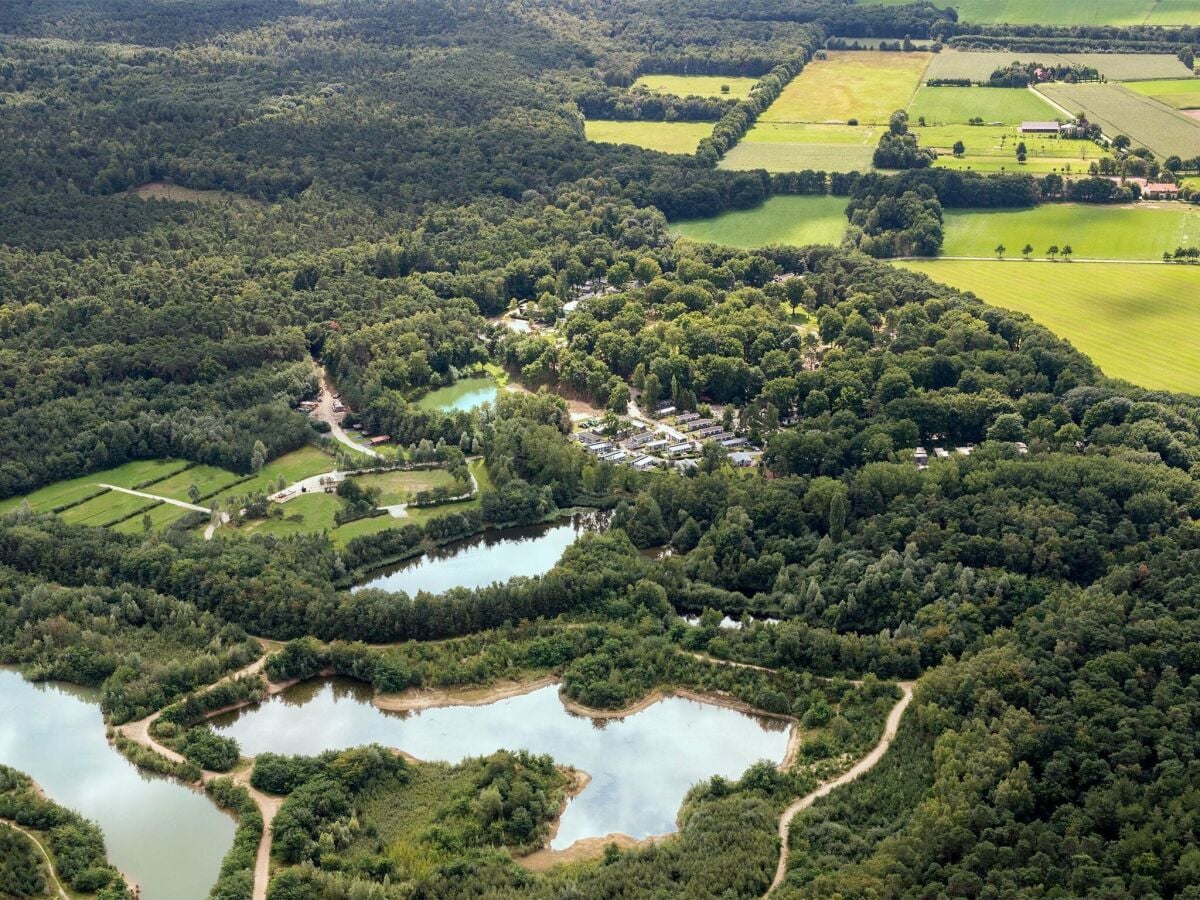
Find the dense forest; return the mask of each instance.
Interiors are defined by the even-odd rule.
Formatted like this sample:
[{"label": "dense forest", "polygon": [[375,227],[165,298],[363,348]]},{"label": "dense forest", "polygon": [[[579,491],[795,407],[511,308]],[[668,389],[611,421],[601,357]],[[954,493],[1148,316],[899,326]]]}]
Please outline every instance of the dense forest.
[{"label": "dense forest", "polygon": [[[1032,321],[874,259],[940,247],[943,207],[1026,207],[1064,190],[1061,180],[927,170],[840,178],[725,171],[715,163],[830,35],[1139,47],[1169,41],[1160,29],[978,29],[933,4],[859,5],[843,0],[477,2],[381,0],[170,2],[19,0],[0,9],[0,499],[133,460],[173,457],[243,473],[323,437],[296,405],[317,395],[319,362],[363,427],[455,465],[480,457],[491,482],[478,505],[336,542],[323,533],[249,537],[176,528],[137,534],[77,525],[18,504],[0,518],[0,659],[32,677],[96,686],[114,726],[163,710],[153,730],[184,764],[113,738],[139,764],[192,781],[200,771],[238,771],[238,747],[202,724],[209,711],[262,694],[258,678],[203,689],[263,655],[257,637],[279,641],[265,674],[279,680],[336,671],[390,692],[555,676],[572,702],[613,711],[665,688],[717,693],[820,732],[789,772],[758,764],[737,780],[711,779],[687,795],[676,838],[542,874],[519,868],[511,856],[542,844],[568,787],[554,761],[510,752],[453,766],[419,766],[372,747],[312,758],[259,757],[251,784],[286,798],[276,823],[274,899],[337,897],[761,897],[778,861],[777,816],[823,770],[869,751],[903,680],[916,680],[916,697],[884,763],[795,819],[783,897],[1200,897],[1200,613],[1200,401],[1108,379],[1086,357]],[[578,539],[546,575],[437,594],[345,589],[361,573],[503,523],[541,521],[578,506],[612,509],[611,529]],[[711,413],[765,451],[755,466],[737,469],[711,444],[691,471],[643,472],[601,461],[572,442],[568,398],[616,415],[633,399]],[[651,72],[761,77],[754,99],[626,108],[628,118],[698,118],[718,124],[695,156],[586,142],[582,115],[627,103],[632,80]],[[674,239],[670,220],[756,204],[775,190],[845,196],[851,228],[845,246],[735,250]],[[40,799],[20,774],[1,770],[0,816],[60,834],[83,891],[124,897],[95,827]],[[213,896],[248,897],[262,820],[243,786],[218,778],[207,790],[242,823]],[[523,388],[471,412],[426,409],[421,396],[487,364]],[[425,797],[421,865],[405,868],[389,806]],[[29,845],[0,827],[0,877],[40,891]],[[538,310],[549,327],[517,334],[496,321],[518,302]],[[919,469],[914,447],[951,449]],[[914,152],[898,123],[889,152]]]}]

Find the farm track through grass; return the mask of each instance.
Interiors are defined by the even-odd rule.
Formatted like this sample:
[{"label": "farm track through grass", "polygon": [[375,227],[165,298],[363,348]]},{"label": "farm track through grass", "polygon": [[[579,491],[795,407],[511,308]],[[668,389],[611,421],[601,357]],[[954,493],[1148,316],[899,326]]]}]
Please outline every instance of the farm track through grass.
[{"label": "farm track through grass", "polygon": [[971,291],[988,303],[1027,314],[1089,356],[1107,374],[1149,388],[1200,394],[1200,346],[1194,338],[1200,328],[1200,306],[1194,297],[1200,270],[1189,266],[1107,263],[931,260],[897,263],[958,289]]}]

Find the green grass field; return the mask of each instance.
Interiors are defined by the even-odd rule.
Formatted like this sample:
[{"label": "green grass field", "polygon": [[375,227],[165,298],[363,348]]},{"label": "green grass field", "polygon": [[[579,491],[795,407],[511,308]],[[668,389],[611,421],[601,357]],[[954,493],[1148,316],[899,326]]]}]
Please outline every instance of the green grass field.
[{"label": "green grass field", "polygon": [[438,487],[451,487],[455,483],[449,472],[443,469],[431,469],[427,470],[396,471],[360,476],[357,481],[364,488],[373,487],[381,489],[380,506],[390,506],[406,502],[417,492]]},{"label": "green grass field", "polygon": [[[741,99],[748,97],[751,89],[758,82],[758,78],[733,76],[689,76],[656,74],[640,76],[634,83],[633,88],[642,87],[653,92],[676,95],[682,97],[694,96],[720,98]],[[722,92],[722,86],[728,86],[729,92]]]},{"label": "green grass field", "polygon": [[971,291],[990,304],[1026,313],[1091,357],[1105,373],[1150,388],[1200,394],[1200,345],[1194,340],[1200,325],[1200,305],[1195,301],[1197,274],[1195,267],[1141,264],[1070,263],[937,260],[899,263],[958,289]]},{"label": "green grass field", "polygon": [[1126,86],[1136,93],[1154,98],[1160,102],[1177,109],[1200,109],[1200,78],[1173,79],[1132,82]]},{"label": "green grass field", "polygon": [[773,244],[838,244],[848,225],[845,213],[846,198],[826,196],[774,196],[755,209],[727,212],[713,218],[675,223],[674,230],[683,237],[737,247],[753,248]]},{"label": "green grass field", "polygon": [[585,134],[588,140],[601,143],[628,144],[668,153],[692,154],[701,140],[711,134],[713,126],[712,122],[668,122],[589,120],[585,123]]},{"label": "green grass field", "polygon": [[989,124],[1017,125],[1023,121],[1039,120],[1048,121],[1062,116],[1057,110],[1031,91],[1019,88],[963,87],[933,87],[923,86],[918,91],[908,109],[910,121],[916,124],[922,116],[929,125],[964,124],[974,117],[979,117]]},{"label": "green grass field", "polygon": [[209,494],[233,482],[239,477],[236,473],[216,467],[204,465],[198,465],[146,488],[147,492],[183,501],[190,501],[188,490],[191,485],[196,485],[202,496]]},{"label": "green grass field", "polygon": [[63,520],[74,525],[101,526],[121,517],[151,507],[155,501],[117,491],[110,491],[64,511],[60,515]]},{"label": "green grass field", "polygon": [[[163,503],[149,510],[152,531],[160,531],[168,527],[176,521],[186,516],[191,515],[190,511],[167,503]],[[115,531],[128,534],[144,534],[142,516],[135,516],[125,521],[120,523],[113,527]]]},{"label": "green grass field", "polygon": [[1136,145],[1145,146],[1157,156],[1164,157],[1177,154],[1185,158],[1194,157],[1200,149],[1200,122],[1149,97],[1136,93],[1121,84],[1056,84],[1039,86],[1039,92],[1065,108],[1084,111],[1092,122],[1100,125],[1107,136],[1128,135]]},{"label": "green grass field", "polygon": [[[1056,0],[1052,4],[1041,0],[956,0],[948,4],[958,11],[960,21],[974,24],[1127,25],[1145,24],[1171,26],[1194,24],[1200,20],[1200,0]],[[901,5],[912,0],[862,0],[864,2]]]},{"label": "green grass field", "polygon": [[757,120],[761,123],[798,122],[809,123],[835,122],[844,124],[853,117],[863,124],[886,123],[893,111],[907,108],[933,55],[925,52],[901,53],[862,51],[828,51],[828,60],[814,60],[789,84],[775,101]]},{"label": "green grass field", "polygon": [[274,484],[281,475],[290,484],[305,478],[331,471],[336,468],[334,459],[316,447],[306,446],[286,454],[267,463],[255,477],[245,482],[233,485],[217,494],[215,498],[218,502],[227,501],[230,497],[259,492],[268,493],[274,489]]},{"label": "green grass field", "polygon": [[853,126],[830,124],[791,123],[758,123],[752,127],[738,144],[727,153],[720,167],[737,170],[764,169],[775,172],[798,171],[809,169],[820,171],[868,171],[871,167],[873,154],[882,130],[880,126]]},{"label": "green grass field", "polygon": [[[922,146],[937,150],[939,154],[935,166],[984,172],[1069,173],[1086,173],[1091,162],[1111,154],[1092,142],[1020,134],[1017,126],[995,126],[945,125],[911,128],[912,132],[918,135]],[[1027,158],[1023,165],[1015,157],[1018,143],[1026,144]],[[963,142],[966,148],[963,157],[952,156],[953,144],[959,140]]]},{"label": "green grass field", "polygon": [[140,483],[184,469],[189,463],[181,460],[138,460],[110,469],[48,485],[24,496],[11,497],[0,501],[0,514],[16,509],[25,498],[34,512],[47,512],[58,506],[81,499],[97,492],[99,482],[131,488]]},{"label": "green grass field", "polygon": [[[1172,251],[1178,246],[1200,246],[1200,208],[1177,203],[1162,203],[1120,207],[1067,204],[1044,204],[1033,209],[1010,211],[973,210],[946,210],[943,256],[993,256],[995,247],[1002,242],[1007,248],[1007,256],[1019,257],[1026,242],[1034,247],[1033,257],[1042,258],[1049,246],[1071,244],[1076,259],[1105,259],[1160,260],[1164,251]],[[1200,272],[1192,271],[1200,285]]]},{"label": "green grass field", "polygon": [[1105,77],[1113,81],[1191,77],[1191,73],[1174,54],[1071,53],[1065,54],[1000,51],[970,51],[944,50],[935,57],[926,71],[926,78],[967,78],[977,81],[987,80],[993,71],[1016,60],[1064,65],[1083,65],[1095,68]]}]

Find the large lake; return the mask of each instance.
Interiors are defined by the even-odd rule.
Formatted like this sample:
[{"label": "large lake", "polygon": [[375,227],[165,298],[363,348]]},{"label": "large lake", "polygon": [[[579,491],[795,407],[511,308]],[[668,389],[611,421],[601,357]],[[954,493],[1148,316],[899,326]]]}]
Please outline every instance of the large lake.
[{"label": "large lake", "polygon": [[392,591],[404,591],[413,597],[420,591],[440,593],[455,587],[477,588],[519,576],[530,577],[543,574],[553,568],[567,548],[585,532],[602,528],[608,520],[607,513],[583,513],[556,524],[489,531],[461,542],[457,542],[400,564],[378,570],[370,579],[352,589],[374,588]]},{"label": "large lake", "polygon": [[352,681],[335,679],[303,683],[261,704],[213,720],[219,731],[238,740],[245,755],[267,751],[305,755],[370,743],[403,749],[421,759],[455,762],[505,749],[550,754],[557,763],[574,766],[592,775],[587,788],[569,803],[552,846],[559,850],[580,839],[618,832],[639,838],[672,832],[681,803],[689,787],[716,774],[737,779],[751,763],[765,759],[777,764],[785,755],[788,738],[786,722],[756,718],[734,710],[681,698],[668,698],[624,719],[597,722],[571,713],[560,702],[556,685],[482,706],[446,707],[405,714],[383,712],[371,704],[371,689]]},{"label": "large lake", "polygon": [[35,778],[50,798],[96,822],[104,831],[110,861],[141,887],[142,900],[203,900],[218,876],[221,860],[232,844],[236,824],[202,794],[176,782],[142,774],[108,743],[98,701],[98,692],[60,684],[32,684],[11,669],[0,669],[0,761]]},{"label": "large lake", "polygon": [[490,377],[481,376],[462,379],[448,386],[436,389],[421,397],[417,402],[418,408],[448,412],[455,411],[469,411],[485,403],[494,402],[499,392],[499,385]]}]

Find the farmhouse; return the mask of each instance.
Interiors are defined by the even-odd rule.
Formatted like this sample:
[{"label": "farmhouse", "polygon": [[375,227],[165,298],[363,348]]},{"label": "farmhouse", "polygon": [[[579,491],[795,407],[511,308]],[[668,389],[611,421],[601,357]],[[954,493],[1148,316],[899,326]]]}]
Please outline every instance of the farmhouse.
[{"label": "farmhouse", "polygon": [[1142,196],[1145,198],[1159,200],[1175,200],[1179,198],[1180,188],[1174,184],[1169,182],[1148,182],[1142,189]]},{"label": "farmhouse", "polygon": [[1020,132],[1024,134],[1053,134],[1057,135],[1060,131],[1061,127],[1057,121],[1027,121],[1020,124]]}]

